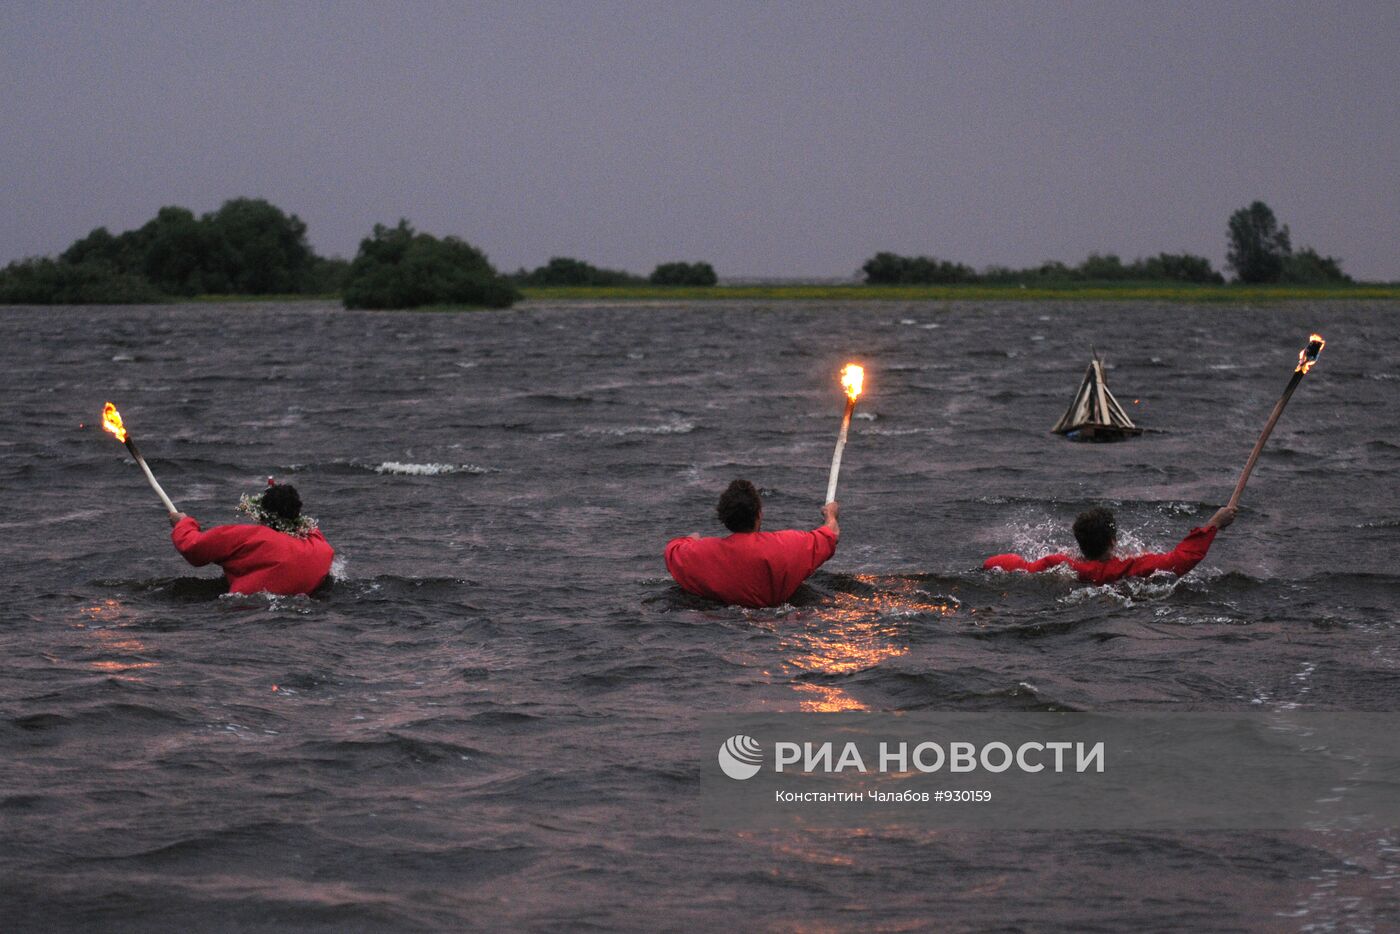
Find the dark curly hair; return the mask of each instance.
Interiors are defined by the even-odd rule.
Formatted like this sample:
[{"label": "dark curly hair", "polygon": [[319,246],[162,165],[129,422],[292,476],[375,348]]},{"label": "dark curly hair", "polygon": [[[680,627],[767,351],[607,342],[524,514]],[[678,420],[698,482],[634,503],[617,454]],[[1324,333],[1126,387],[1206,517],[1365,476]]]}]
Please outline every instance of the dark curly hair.
[{"label": "dark curly hair", "polygon": [[295,488],[287,484],[279,484],[270,487],[263,493],[260,499],[261,506],[268,512],[290,521],[296,520],[301,514],[302,502]]},{"label": "dark curly hair", "polygon": [[716,511],[721,522],[732,532],[750,532],[755,528],[762,508],[762,503],[757,488],[749,481],[742,479],[735,479],[720,496]]},{"label": "dark curly hair", "polygon": [[1092,560],[1099,560],[1106,557],[1116,540],[1116,523],[1112,511],[1102,507],[1094,507],[1080,514],[1076,519],[1073,526],[1073,532],[1085,558]]}]

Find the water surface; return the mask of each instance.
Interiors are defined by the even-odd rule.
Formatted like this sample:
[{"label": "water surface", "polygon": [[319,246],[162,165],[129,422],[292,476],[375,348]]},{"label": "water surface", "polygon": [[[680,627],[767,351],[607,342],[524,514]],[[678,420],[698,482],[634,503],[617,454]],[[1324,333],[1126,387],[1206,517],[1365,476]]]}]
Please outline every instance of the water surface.
[{"label": "water surface", "polygon": [[[0,925],[7,929],[187,930],[550,927],[1161,929],[1384,929],[1400,923],[1400,849],[1389,834],[724,834],[696,830],[692,805],[701,770],[714,767],[690,746],[699,717],[721,711],[1396,709],[1400,677],[1400,578],[1394,567],[1400,524],[1400,362],[1394,305],[1333,304],[1274,307],[935,304],[565,306],[463,314],[349,312],[319,305],[0,310],[0,379],[8,428],[0,442],[0,559],[7,589],[0,615]],[[765,489],[767,527],[815,525],[842,404],[834,375],[850,357],[866,363],[868,385],[845,457],[841,549],[788,606],[771,612],[718,607],[682,595],[665,576],[660,549],[672,534],[718,532],[712,504],[728,480],[743,475]],[[234,521],[236,500],[272,474],[297,486],[339,553],[333,587],[311,598],[222,597],[216,573],[188,568],[171,548],[164,515],[121,446],[92,426],[107,398],[115,401],[176,504],[207,523]],[[1007,579],[977,570],[989,552],[1069,548],[1072,516],[1095,501],[1114,507],[1128,547],[1168,548],[1224,500],[1310,329],[1327,334],[1324,359],[1296,395],[1247,491],[1241,517],[1188,578],[1088,588],[1061,577]],[[1093,344],[1108,358],[1110,387],[1148,433],[1122,445],[1074,445],[1046,433],[1071,399]]]}]

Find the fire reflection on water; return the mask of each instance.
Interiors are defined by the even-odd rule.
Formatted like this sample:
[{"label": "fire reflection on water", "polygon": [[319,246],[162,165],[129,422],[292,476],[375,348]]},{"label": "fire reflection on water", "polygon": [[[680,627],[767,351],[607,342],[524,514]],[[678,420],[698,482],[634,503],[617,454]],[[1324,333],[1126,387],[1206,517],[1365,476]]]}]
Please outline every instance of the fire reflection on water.
[{"label": "fire reflection on water", "polygon": [[908,653],[905,631],[908,619],[929,616],[943,617],[955,614],[962,608],[956,598],[934,595],[915,587],[913,581],[898,582],[874,575],[853,575],[860,588],[836,593],[831,603],[822,607],[806,628],[785,634],[781,647],[789,653],[784,667],[800,697],[799,709],[805,712],[861,711],[869,708],[841,687],[804,680],[811,675],[845,676],[866,670]]},{"label": "fire reflection on water", "polygon": [[91,648],[97,657],[82,661],[82,666],[92,671],[135,682],[145,680],[135,672],[158,667],[159,663],[142,657],[149,651],[148,646],[125,628],[128,624],[121,621],[126,614],[125,607],[116,599],[109,598],[81,609],[82,615],[94,624],[78,623],[76,628],[87,634],[96,643]]}]

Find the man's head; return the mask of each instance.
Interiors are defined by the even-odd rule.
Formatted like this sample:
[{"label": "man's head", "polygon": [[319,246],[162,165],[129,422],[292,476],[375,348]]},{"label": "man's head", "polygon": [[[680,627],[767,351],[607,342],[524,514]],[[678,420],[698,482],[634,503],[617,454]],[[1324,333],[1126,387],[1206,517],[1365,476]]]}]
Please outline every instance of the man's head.
[{"label": "man's head", "polygon": [[265,511],[288,521],[295,521],[300,516],[302,503],[295,487],[287,484],[278,484],[269,487],[261,496],[260,501],[262,507]]},{"label": "man's head", "polygon": [[1094,507],[1082,513],[1077,517],[1073,526],[1073,532],[1085,558],[1091,560],[1100,560],[1107,557],[1116,543],[1116,525],[1113,513],[1108,509],[1101,507]]},{"label": "man's head", "polygon": [[720,497],[717,507],[717,513],[720,520],[731,532],[748,532],[755,531],[761,518],[762,502],[757,489],[750,481],[736,478],[728,487]]}]

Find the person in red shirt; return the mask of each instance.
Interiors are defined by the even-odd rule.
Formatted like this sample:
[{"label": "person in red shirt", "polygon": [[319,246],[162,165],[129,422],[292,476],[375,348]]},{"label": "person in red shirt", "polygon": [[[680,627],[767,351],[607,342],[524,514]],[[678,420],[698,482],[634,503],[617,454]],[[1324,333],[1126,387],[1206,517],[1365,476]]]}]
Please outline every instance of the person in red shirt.
[{"label": "person in red shirt", "polygon": [[1184,576],[1205,557],[1218,531],[1234,522],[1237,510],[1227,506],[1218,510],[1204,526],[1193,529],[1170,553],[1147,553],[1129,557],[1118,557],[1113,554],[1117,541],[1116,524],[1112,511],[1097,506],[1078,516],[1072,529],[1083,554],[1079,558],[1057,552],[1032,562],[1017,554],[994,555],[984,562],[984,569],[1036,573],[1067,564],[1074,570],[1080,581],[1100,585],[1114,582],[1127,577],[1147,577],[1160,571]]},{"label": "person in red shirt", "polygon": [[232,593],[248,594],[262,592],[283,595],[307,594],[316,589],[328,576],[334,553],[313,519],[301,514],[302,503],[294,486],[269,482],[269,488],[259,496],[243,496],[239,508],[260,523],[217,526],[203,532],[198,522],[184,513],[171,513],[172,540],[179,553],[195,568],[216,562],[223,568]]},{"label": "person in red shirt", "polygon": [[822,508],[824,524],[812,531],[791,530],[762,532],[762,502],[757,489],[748,480],[734,480],[721,496],[716,510],[720,520],[733,534],[720,538],[701,538],[698,533],[672,540],[665,546],[665,563],[671,575],[684,590],[702,597],[748,607],[770,607],[784,604],[811,573],[834,554],[839,538],[839,505],[833,501]]}]

